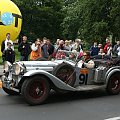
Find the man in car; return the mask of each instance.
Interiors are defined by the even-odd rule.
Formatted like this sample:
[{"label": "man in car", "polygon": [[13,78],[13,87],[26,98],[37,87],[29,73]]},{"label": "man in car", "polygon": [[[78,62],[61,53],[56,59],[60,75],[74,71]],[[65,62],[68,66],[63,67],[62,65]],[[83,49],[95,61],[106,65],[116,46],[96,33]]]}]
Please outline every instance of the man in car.
[{"label": "man in car", "polygon": [[83,53],[83,60],[79,62],[82,62],[83,64],[82,63],[82,68],[86,67],[87,68],[94,68],[95,64],[93,60],[91,60],[90,52],[88,51],[87,51]]}]

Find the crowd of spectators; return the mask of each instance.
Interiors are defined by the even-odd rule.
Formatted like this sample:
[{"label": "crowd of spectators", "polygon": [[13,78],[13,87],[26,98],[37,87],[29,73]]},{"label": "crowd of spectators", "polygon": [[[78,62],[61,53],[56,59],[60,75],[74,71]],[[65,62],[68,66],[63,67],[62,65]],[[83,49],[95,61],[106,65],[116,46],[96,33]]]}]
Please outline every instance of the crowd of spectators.
[{"label": "crowd of spectators", "polygon": [[[82,57],[84,54],[84,47],[82,43],[81,39],[75,39],[75,41],[69,40],[65,40],[57,39],[55,44],[52,44],[50,39],[49,39],[45,37],[42,40],[38,38],[30,45],[28,41],[27,36],[23,36],[21,41],[18,45],[18,51],[20,54],[20,59],[21,61],[36,60],[44,59],[46,60],[50,60],[53,58],[63,58],[64,54],[65,53],[59,53],[59,49],[60,50],[72,51],[72,54],[68,57],[73,58],[77,57],[75,56]],[[112,45],[112,44],[108,36],[106,39],[106,44],[104,45],[95,41],[88,51],[90,52],[90,56],[100,55],[104,56],[105,55],[112,56],[113,54],[118,57],[120,57],[120,40],[117,40],[115,45]],[[10,33],[7,33],[6,35],[6,39],[2,42],[1,47],[2,57],[3,63],[4,61],[8,61],[12,63],[16,60],[15,59],[14,44],[13,43],[11,39],[10,41]]]}]

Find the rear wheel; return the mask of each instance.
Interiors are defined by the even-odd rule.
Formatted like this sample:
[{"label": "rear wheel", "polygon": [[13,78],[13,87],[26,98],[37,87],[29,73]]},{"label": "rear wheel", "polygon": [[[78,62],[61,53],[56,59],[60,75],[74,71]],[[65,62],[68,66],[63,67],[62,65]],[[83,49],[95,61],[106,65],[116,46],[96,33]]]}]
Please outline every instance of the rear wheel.
[{"label": "rear wheel", "polygon": [[22,86],[21,92],[23,97],[25,98],[26,102],[30,104],[31,105],[35,105],[42,104],[47,98],[49,94],[50,90],[50,88],[49,83],[46,77],[42,76],[35,76],[33,77],[28,79],[24,81],[23,85]]},{"label": "rear wheel", "polygon": [[106,89],[108,93],[112,95],[116,95],[120,93],[120,74],[119,76],[120,73],[118,72],[116,73],[114,73],[110,78],[108,82],[107,89]]},{"label": "rear wheel", "polygon": [[6,88],[4,87],[2,87],[5,92],[9,95],[19,95],[20,93]]}]

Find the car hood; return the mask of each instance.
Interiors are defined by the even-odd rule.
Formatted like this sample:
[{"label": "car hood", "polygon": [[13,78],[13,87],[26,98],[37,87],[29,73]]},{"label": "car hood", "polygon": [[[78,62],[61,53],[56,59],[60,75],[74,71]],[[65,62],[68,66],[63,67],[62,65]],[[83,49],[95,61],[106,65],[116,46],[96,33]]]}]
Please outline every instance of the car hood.
[{"label": "car hood", "polygon": [[64,62],[65,62],[72,65],[73,67],[75,64],[73,62],[64,60],[56,60],[54,61],[19,61],[18,64],[24,64],[25,68],[26,66],[26,71],[35,70],[44,70],[50,72],[48,71],[53,71],[54,68],[58,65]]}]

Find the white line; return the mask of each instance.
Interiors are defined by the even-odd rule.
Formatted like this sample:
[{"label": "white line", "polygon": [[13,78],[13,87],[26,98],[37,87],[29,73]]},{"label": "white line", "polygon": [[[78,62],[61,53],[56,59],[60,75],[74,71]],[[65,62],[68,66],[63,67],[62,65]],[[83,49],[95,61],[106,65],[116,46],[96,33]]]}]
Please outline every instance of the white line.
[{"label": "white line", "polygon": [[104,120],[120,120],[120,117],[115,117],[113,118],[109,118]]}]

